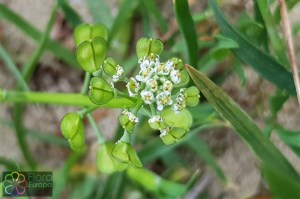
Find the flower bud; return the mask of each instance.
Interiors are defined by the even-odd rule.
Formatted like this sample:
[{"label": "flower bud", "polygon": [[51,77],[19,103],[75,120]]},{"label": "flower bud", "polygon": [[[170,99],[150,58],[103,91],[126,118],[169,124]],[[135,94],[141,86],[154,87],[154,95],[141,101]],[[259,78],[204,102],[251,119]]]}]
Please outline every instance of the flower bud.
[{"label": "flower bud", "polygon": [[78,26],[77,26],[74,32],[74,38],[76,47],[78,47],[82,42],[87,41],[96,37],[98,37],[102,38],[106,41],[107,41],[108,35],[108,31],[106,27],[100,24],[93,25],[87,24],[82,24]]},{"label": "flower bud", "polygon": [[131,164],[132,166],[139,167],[143,167],[143,166],[137,154],[131,145],[132,144],[119,140],[115,145],[112,151],[112,155],[118,160],[125,163]]},{"label": "flower bud", "polygon": [[154,115],[156,116],[152,116],[148,121],[149,126],[153,129],[158,130],[167,128],[167,126],[163,120],[159,115]]},{"label": "flower bud", "polygon": [[158,55],[162,52],[163,48],[163,44],[160,40],[156,39],[148,38],[143,38],[139,39],[136,45],[136,51],[138,58],[142,58],[146,56],[146,57],[152,54]]},{"label": "flower bud", "polygon": [[186,101],[186,105],[191,106],[196,106],[199,102],[200,95],[199,94],[199,89],[198,91],[197,87],[193,86],[191,87],[190,87],[184,90],[184,93]]},{"label": "flower bud", "polygon": [[97,154],[97,166],[100,172],[107,173],[105,174],[110,174],[114,172],[121,171],[126,169],[128,165],[117,160],[112,156],[112,150],[115,144],[108,142],[103,144],[99,147]]},{"label": "flower bud", "polygon": [[183,64],[182,60],[176,57],[174,57],[169,60],[169,61],[173,62],[174,67],[176,70],[180,70],[180,71],[184,68],[184,64]]},{"label": "flower bud", "polygon": [[84,145],[84,128],[82,120],[78,113],[67,113],[63,118],[60,125],[61,131],[63,135],[70,143],[71,148],[75,151],[80,151],[83,149]]},{"label": "flower bud", "polygon": [[139,90],[140,90],[140,86],[139,82],[137,82],[135,78],[130,78],[130,79],[126,86],[129,94],[132,97],[136,97]]},{"label": "flower bud", "polygon": [[119,121],[122,126],[128,133],[132,133],[134,132],[134,128],[137,122],[138,122],[138,118],[132,113],[127,111],[123,111],[123,113],[124,114],[119,117]]},{"label": "flower bud", "polygon": [[90,86],[89,97],[92,102],[98,105],[105,104],[109,102],[114,96],[114,94],[111,85],[103,79],[99,77],[94,77],[91,79]]},{"label": "flower bud", "polygon": [[100,69],[106,55],[106,42],[103,38],[97,37],[83,42],[78,46],[76,54],[78,62],[84,71],[92,73]]},{"label": "flower bud", "polygon": [[193,120],[192,116],[188,110],[186,109],[181,110],[179,113],[175,113],[171,108],[166,108],[168,109],[164,109],[161,113],[161,117],[162,117],[164,121],[168,126],[181,128],[187,130],[191,127]]}]

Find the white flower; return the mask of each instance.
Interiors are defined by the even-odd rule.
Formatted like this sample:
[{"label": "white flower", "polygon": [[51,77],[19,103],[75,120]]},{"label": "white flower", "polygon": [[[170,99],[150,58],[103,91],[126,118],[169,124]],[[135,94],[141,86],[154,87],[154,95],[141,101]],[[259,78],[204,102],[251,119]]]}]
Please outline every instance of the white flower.
[{"label": "white flower", "polygon": [[180,81],[180,74],[179,70],[172,70],[170,75],[171,79],[174,84],[178,84]]},{"label": "white flower", "polygon": [[143,69],[151,67],[154,67],[156,64],[157,63],[152,60],[150,60],[145,58],[139,61],[140,64],[140,68]]},{"label": "white flower", "polygon": [[157,108],[159,111],[163,110],[164,106],[169,105],[170,105],[174,102],[171,99],[171,93],[167,91],[159,93],[156,97]]},{"label": "white flower", "polygon": [[155,68],[155,72],[159,75],[169,75],[172,68],[170,64],[167,62],[166,64],[162,63],[156,65]]},{"label": "white flower", "polygon": [[162,129],[160,130],[160,134],[161,132],[160,137],[163,137],[167,135],[172,129],[170,127],[166,127],[168,128]]},{"label": "white flower", "polygon": [[148,79],[150,80],[147,80],[146,84],[146,88],[150,88],[148,89],[152,92],[156,92],[158,88],[158,84],[156,80],[152,79]]},{"label": "white flower", "polygon": [[136,75],[136,79],[141,82],[145,82],[150,79],[152,74],[153,74],[154,71],[153,68],[149,67],[145,68],[142,68],[139,73],[140,74]]},{"label": "white flower", "polygon": [[134,123],[138,123],[139,122],[138,117],[136,117],[133,113],[126,110],[125,109],[122,113],[123,115],[127,115],[130,122]]},{"label": "white flower", "polygon": [[140,85],[136,80],[135,78],[130,78],[130,80],[127,84],[126,86],[128,90],[129,95],[132,97],[138,96],[137,95],[137,94],[140,89]]},{"label": "white flower", "polygon": [[112,76],[112,81],[115,82],[119,81],[120,77],[123,75],[124,71],[124,69],[120,66],[118,65],[116,69],[116,71],[117,71],[115,75]]},{"label": "white flower", "polygon": [[176,99],[176,103],[173,105],[172,110],[176,113],[178,113],[186,107],[185,98],[185,94],[184,96],[183,91],[186,89],[180,89],[180,92],[177,98]]},{"label": "white flower", "polygon": [[156,116],[152,116],[149,120],[149,124],[150,123],[162,122],[162,118],[158,115],[154,115]]},{"label": "white flower", "polygon": [[173,88],[173,85],[171,81],[168,80],[164,82],[163,85],[163,91],[166,91],[171,92]]},{"label": "white flower", "polygon": [[152,92],[151,91],[143,90],[141,93],[142,100],[147,104],[151,104],[154,100],[154,96]]}]

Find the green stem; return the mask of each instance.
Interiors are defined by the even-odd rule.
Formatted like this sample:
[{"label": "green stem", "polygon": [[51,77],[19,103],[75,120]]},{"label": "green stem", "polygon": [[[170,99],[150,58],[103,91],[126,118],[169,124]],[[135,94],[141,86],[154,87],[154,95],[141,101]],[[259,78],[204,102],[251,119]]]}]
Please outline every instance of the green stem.
[{"label": "green stem", "polygon": [[131,143],[131,134],[129,133],[125,130],[122,137],[121,136],[120,140],[127,143]]},{"label": "green stem", "polygon": [[4,49],[0,43],[0,56],[3,60],[12,74],[16,79],[19,84],[23,90],[29,90],[28,86],[27,86],[26,82],[20,72],[17,67],[9,56]]},{"label": "green stem", "polygon": [[25,80],[27,81],[32,78],[31,77],[33,73],[37,66],[37,63],[39,60],[44,51],[46,45],[45,45],[47,41],[51,30],[56,18],[57,9],[57,5],[55,5],[52,10],[49,20],[47,24],[46,29],[40,40],[38,48],[35,51],[33,55],[29,61],[27,62],[23,68],[22,73]]},{"label": "green stem", "polygon": [[57,93],[35,92],[12,91],[11,91],[0,90],[0,103],[6,102],[14,103],[16,102],[29,103],[52,104],[65,105],[85,107],[86,106],[91,107],[114,108],[130,108],[134,106],[135,101],[125,98],[117,98],[112,100],[106,104],[101,105],[97,105],[91,102],[88,96],[83,95],[79,94],[67,93]]},{"label": "green stem", "polygon": [[156,111],[154,105],[153,104],[149,104],[150,109],[151,113],[152,116],[156,115]]},{"label": "green stem", "polygon": [[88,90],[89,84],[91,77],[91,73],[87,72],[85,73],[84,82],[80,93],[82,94],[86,94]]},{"label": "green stem", "polygon": [[98,126],[91,113],[89,113],[88,112],[87,117],[89,121],[89,122],[94,130],[95,133],[98,139],[98,142],[100,145],[106,142],[106,140]]}]

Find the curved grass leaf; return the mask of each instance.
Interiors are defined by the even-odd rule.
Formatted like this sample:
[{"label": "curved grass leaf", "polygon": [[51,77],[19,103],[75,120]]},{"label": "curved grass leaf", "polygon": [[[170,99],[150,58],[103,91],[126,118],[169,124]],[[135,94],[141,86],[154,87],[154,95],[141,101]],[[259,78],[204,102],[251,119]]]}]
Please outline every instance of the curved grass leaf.
[{"label": "curved grass leaf", "polygon": [[[39,42],[40,41],[42,37],[42,33],[39,31],[29,23],[22,18],[18,15],[9,9],[4,5],[0,3],[0,18],[8,21],[13,24],[31,38],[37,42]],[[51,51],[58,58],[69,64],[71,66],[80,68],[76,61],[73,52],[70,51],[57,42],[54,41],[50,39],[46,42],[45,48]]]},{"label": "curved grass leaf", "polygon": [[271,57],[258,49],[243,37],[230,25],[221,12],[217,5],[215,0],[209,0],[209,3],[214,12],[217,21],[221,29],[223,35],[230,38],[236,42],[240,46],[236,49],[232,49],[233,53],[242,61],[246,64],[250,66],[260,74],[264,78],[275,84],[278,88],[286,90],[290,95],[296,95],[296,91],[294,83],[292,74],[288,71],[280,64]]},{"label": "curved grass leaf", "polygon": [[58,0],[58,4],[62,9],[68,22],[70,23],[73,28],[74,28],[80,24],[82,20],[81,19],[80,15],[71,7],[67,1],[68,0]]},{"label": "curved grass leaf", "polygon": [[186,68],[188,71],[195,84],[210,103],[226,120],[228,120],[237,133],[241,138],[249,147],[253,152],[261,161],[265,165],[272,165],[278,170],[286,174],[287,177],[296,180],[300,181],[300,177],[298,174],[286,159],[267,137],[265,137],[261,131],[247,114],[220,88],[211,81],[203,74],[192,67],[186,64]]},{"label": "curved grass leaf", "polygon": [[197,66],[198,58],[198,45],[197,38],[194,25],[193,19],[190,13],[189,8],[188,1],[186,0],[174,0],[174,6],[176,18],[178,22],[181,32],[182,32],[186,42],[188,49],[189,61],[191,65]]}]

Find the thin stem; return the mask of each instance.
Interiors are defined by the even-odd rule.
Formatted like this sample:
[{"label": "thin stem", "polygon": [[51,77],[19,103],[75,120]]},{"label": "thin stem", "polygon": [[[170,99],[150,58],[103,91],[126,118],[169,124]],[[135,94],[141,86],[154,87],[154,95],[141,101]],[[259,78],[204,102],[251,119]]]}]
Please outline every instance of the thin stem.
[{"label": "thin stem", "polygon": [[282,28],[286,38],[288,53],[289,59],[291,64],[291,68],[293,73],[294,81],[296,89],[298,101],[298,102],[300,106],[300,84],[298,70],[295,57],[294,48],[291,31],[286,5],[284,0],[278,0],[278,1],[280,8],[282,20]]},{"label": "thin stem", "polygon": [[38,48],[35,51],[33,55],[29,61],[27,62],[23,68],[22,73],[25,80],[27,81],[32,78],[31,77],[33,73],[37,66],[37,63],[39,60],[44,51],[45,47],[47,41],[51,30],[56,18],[57,9],[57,5],[54,5],[50,17],[43,35],[42,36],[40,40]]},{"label": "thin stem", "polygon": [[4,49],[0,43],[0,56],[3,60],[12,74],[16,79],[22,89],[28,91],[26,90],[30,90],[29,89],[27,85],[26,82],[21,74],[19,70],[12,60],[9,56]]},{"label": "thin stem", "polygon": [[135,107],[133,111],[133,114],[135,114],[135,116],[143,104],[143,101],[140,99],[138,99],[138,100]]},{"label": "thin stem", "polygon": [[153,104],[149,104],[150,109],[151,111],[151,115],[153,115],[151,116],[156,115],[156,111],[154,105]]},{"label": "thin stem", "polygon": [[93,117],[91,113],[87,113],[86,115],[89,121],[89,122],[94,130],[95,133],[98,139],[98,143],[101,144],[105,143],[106,141],[105,137],[104,137],[102,132],[100,130],[96,123],[96,122]]},{"label": "thin stem", "polygon": [[89,84],[91,77],[91,73],[87,72],[85,73],[84,82],[80,93],[82,94],[86,94],[89,86]]},{"label": "thin stem", "polygon": [[120,140],[127,143],[131,143],[131,134],[129,133],[125,130],[122,137],[121,136]]},{"label": "thin stem", "polygon": [[17,102],[28,103],[53,104],[64,105],[74,106],[87,107],[85,106],[91,107],[114,108],[130,108],[134,106],[135,101],[125,98],[117,98],[113,99],[106,104],[101,105],[97,105],[91,102],[88,96],[83,95],[79,94],[67,93],[57,93],[35,92],[12,91],[0,90],[0,103],[7,102],[13,103]]}]

